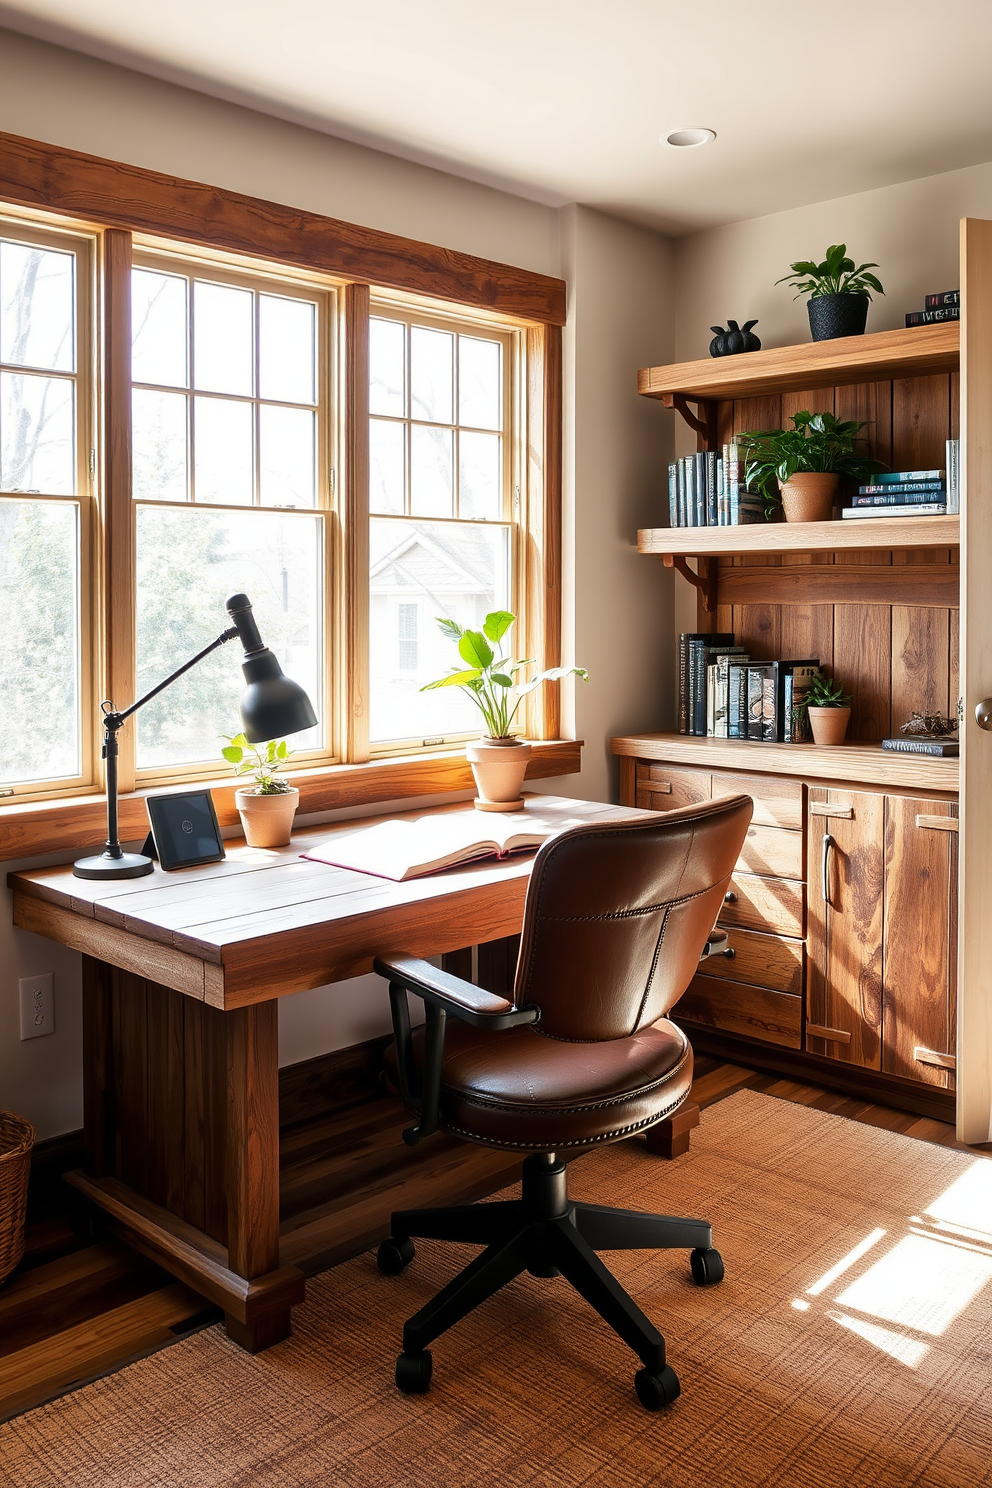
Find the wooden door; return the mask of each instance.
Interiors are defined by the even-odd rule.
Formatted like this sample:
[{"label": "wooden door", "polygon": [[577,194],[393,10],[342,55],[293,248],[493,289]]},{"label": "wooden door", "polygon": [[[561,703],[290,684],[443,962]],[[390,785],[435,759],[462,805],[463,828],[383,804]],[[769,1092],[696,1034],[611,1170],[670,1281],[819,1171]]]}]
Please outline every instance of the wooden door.
[{"label": "wooden door", "polygon": [[884,812],[886,800],[881,794],[814,787],[809,791],[808,860],[808,962],[806,1048],[811,1052],[872,1069],[881,1069]]},{"label": "wooden door", "polygon": [[883,957],[882,1070],[943,1088],[953,1088],[956,974],[957,866],[957,804],[889,795],[885,803],[885,852]]},{"label": "wooden door", "polygon": [[992,735],[976,724],[975,707],[992,694],[992,375],[992,222],[965,218],[961,225],[961,610],[960,669],[964,708],[961,732],[961,798],[957,1076],[957,1136],[968,1144],[992,1141],[992,997],[989,989],[992,964]]}]

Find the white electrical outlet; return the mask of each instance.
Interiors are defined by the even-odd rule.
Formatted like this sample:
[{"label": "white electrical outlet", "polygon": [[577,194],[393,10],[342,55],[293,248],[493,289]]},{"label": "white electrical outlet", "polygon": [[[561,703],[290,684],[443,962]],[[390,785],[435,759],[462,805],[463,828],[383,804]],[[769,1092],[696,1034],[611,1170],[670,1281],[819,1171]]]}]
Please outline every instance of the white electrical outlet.
[{"label": "white electrical outlet", "polygon": [[54,974],[50,972],[19,979],[20,1003],[20,1036],[22,1041],[55,1033],[54,1000]]}]

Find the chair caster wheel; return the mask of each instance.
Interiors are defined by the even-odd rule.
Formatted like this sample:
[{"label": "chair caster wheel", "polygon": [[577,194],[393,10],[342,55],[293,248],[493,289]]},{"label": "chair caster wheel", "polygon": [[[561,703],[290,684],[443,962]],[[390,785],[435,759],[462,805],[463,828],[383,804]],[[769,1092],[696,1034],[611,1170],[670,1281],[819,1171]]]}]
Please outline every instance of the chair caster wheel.
[{"label": "chair caster wheel", "polygon": [[653,1371],[643,1368],[635,1374],[634,1385],[638,1398],[646,1410],[654,1411],[671,1404],[678,1398],[681,1392],[678,1378],[673,1369],[666,1365],[659,1371]]},{"label": "chair caster wheel", "polygon": [[404,1394],[424,1394],[429,1392],[433,1369],[432,1353],[428,1350],[416,1352],[403,1352],[398,1356],[395,1373],[395,1381],[398,1388]]},{"label": "chair caster wheel", "polygon": [[713,1248],[696,1248],[691,1252],[690,1263],[693,1281],[699,1286],[713,1285],[721,1281],[725,1274],[723,1261],[719,1252]]},{"label": "chair caster wheel", "polygon": [[400,1239],[389,1237],[380,1244],[377,1251],[377,1263],[379,1272],[384,1275],[395,1276],[400,1275],[414,1258],[415,1248],[413,1241],[408,1238]]}]

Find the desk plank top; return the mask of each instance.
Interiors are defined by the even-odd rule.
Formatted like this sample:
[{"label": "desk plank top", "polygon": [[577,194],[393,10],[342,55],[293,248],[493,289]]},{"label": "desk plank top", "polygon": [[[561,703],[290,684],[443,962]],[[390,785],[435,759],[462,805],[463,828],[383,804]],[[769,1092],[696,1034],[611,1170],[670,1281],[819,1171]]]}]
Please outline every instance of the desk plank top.
[{"label": "desk plank top", "polygon": [[[103,883],[75,878],[69,866],[9,874],[16,924],[227,1010],[369,972],[375,955],[393,950],[431,956],[519,932],[534,853],[514,855],[399,883],[301,858],[308,845],[383,819],[379,817],[295,830],[291,844],[281,849],[253,849],[237,838],[226,843],[227,857],[219,863],[167,873],[158,867],[144,878]],[[627,808],[535,794],[529,798],[542,809],[558,806],[591,821],[613,821],[654,814]],[[470,804],[434,809],[475,815]],[[398,814],[409,819],[431,813],[415,810]]]}]

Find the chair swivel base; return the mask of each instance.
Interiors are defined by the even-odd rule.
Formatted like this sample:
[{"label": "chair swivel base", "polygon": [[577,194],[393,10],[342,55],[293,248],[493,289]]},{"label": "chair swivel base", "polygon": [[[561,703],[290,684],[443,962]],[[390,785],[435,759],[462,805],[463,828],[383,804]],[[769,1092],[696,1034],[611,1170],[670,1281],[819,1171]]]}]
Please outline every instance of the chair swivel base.
[{"label": "chair swivel base", "polygon": [[524,1161],[521,1200],[397,1212],[392,1216],[391,1237],[380,1244],[377,1260],[382,1274],[399,1275],[414,1257],[413,1237],[479,1244],[486,1248],[405,1325],[396,1372],[397,1387],[406,1394],[427,1392],[433,1371],[429,1344],[525,1270],[540,1277],[564,1276],[642,1361],[633,1383],[641,1403],[651,1411],[673,1402],[681,1392],[677,1376],[666,1361],[664,1338],[597,1256],[598,1249],[691,1249],[691,1276],[698,1285],[714,1284],[724,1278],[723,1264],[707,1222],[623,1210],[568,1200],[564,1164],[552,1154],[537,1154]]}]

